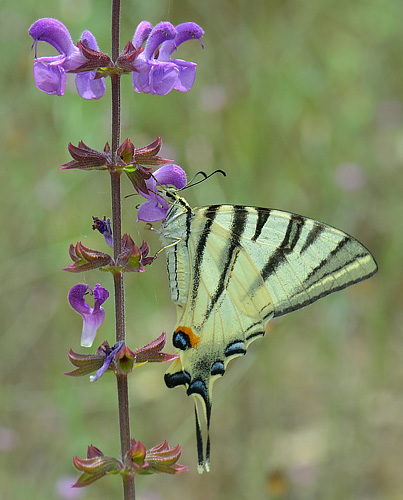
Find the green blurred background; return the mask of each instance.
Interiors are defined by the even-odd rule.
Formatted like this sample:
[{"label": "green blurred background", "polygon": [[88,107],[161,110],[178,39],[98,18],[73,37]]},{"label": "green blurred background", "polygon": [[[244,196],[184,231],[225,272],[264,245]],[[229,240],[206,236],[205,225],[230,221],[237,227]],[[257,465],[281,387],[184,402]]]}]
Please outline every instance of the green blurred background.
[{"label": "green blurred background", "polygon": [[[212,433],[212,471],[207,475],[197,475],[192,399],[181,390],[169,391],[161,380],[166,367],[156,364],[133,373],[130,380],[131,416],[134,436],[150,447],[166,439],[183,447],[182,463],[190,464],[191,472],[182,476],[141,477],[136,481],[139,500],[208,499],[398,500],[402,498],[403,424],[402,265],[403,64],[403,2],[383,0],[248,0],[136,0],[122,2],[121,46],[131,39],[139,20],[181,22],[192,20],[204,27],[204,52],[195,41],[181,47],[177,56],[199,63],[195,87],[187,94],[174,92],[164,97],[135,94],[129,77],[122,80],[122,138],[129,137],[140,147],[160,135],[164,141],[163,155],[175,159],[191,176],[199,170],[225,169],[228,178],[218,176],[186,193],[190,204],[237,203],[284,209],[322,220],[353,234],[372,251],[381,269],[374,278],[270,324],[270,335],[252,345],[246,357],[231,364],[224,379],[215,385]],[[3,159],[1,171],[2,234],[1,243],[1,333],[0,498],[19,500],[82,498],[89,500],[122,498],[119,477],[107,478],[71,497],[57,491],[66,476],[78,477],[71,463],[74,455],[83,457],[90,442],[111,456],[119,453],[115,384],[112,374],[91,385],[87,378],[71,379],[61,374],[69,369],[67,349],[80,350],[81,318],[67,306],[66,296],[70,287],[79,281],[111,287],[111,277],[97,272],[76,276],[60,271],[68,262],[68,245],[79,240],[91,247],[106,248],[91,228],[91,215],[110,215],[109,179],[105,173],[61,172],[57,166],[69,160],[66,143],[82,141],[99,150],[110,137],[110,86],[101,101],[87,102],[76,94],[72,77],[62,99],[39,92],[33,83],[31,41],[26,29],[39,17],[56,17],[68,27],[75,43],[85,28],[94,32],[101,50],[110,51],[110,0],[13,1],[5,0],[0,6],[1,40],[1,132]],[[176,314],[170,301],[163,257],[144,274],[126,276],[128,344],[135,349],[166,331],[170,337]],[[123,227],[139,242],[146,236],[154,253],[161,247],[157,236],[143,231],[144,224],[135,224],[137,197],[125,199]],[[105,303],[107,317],[97,338],[113,342],[113,301]],[[40,47],[40,55],[53,54],[52,48]],[[133,192],[124,181],[124,194]]]}]

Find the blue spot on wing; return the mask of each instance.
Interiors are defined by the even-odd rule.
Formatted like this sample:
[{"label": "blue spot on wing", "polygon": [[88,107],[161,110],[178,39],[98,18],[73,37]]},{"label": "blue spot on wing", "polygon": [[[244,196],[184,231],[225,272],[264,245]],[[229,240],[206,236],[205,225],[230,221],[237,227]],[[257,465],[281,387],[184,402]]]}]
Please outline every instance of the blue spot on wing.
[{"label": "blue spot on wing", "polygon": [[236,355],[242,355],[246,354],[245,346],[244,341],[238,340],[228,344],[225,350],[225,356],[228,357]]},{"label": "blue spot on wing", "polygon": [[194,394],[198,394],[202,397],[206,404],[206,406],[209,406],[209,401],[207,388],[204,382],[200,379],[196,379],[190,383],[187,393],[189,395]]},{"label": "blue spot on wing", "polygon": [[224,364],[222,361],[218,361],[214,362],[211,368],[211,374],[212,376],[219,375],[224,375],[225,371]]}]

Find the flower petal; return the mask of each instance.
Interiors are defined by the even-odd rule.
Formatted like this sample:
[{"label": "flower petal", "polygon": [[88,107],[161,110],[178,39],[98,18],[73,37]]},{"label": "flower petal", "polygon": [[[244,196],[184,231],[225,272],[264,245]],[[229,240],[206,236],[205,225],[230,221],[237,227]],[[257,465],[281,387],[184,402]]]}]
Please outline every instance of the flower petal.
[{"label": "flower petal", "polygon": [[97,330],[104,320],[105,316],[105,312],[103,308],[101,308],[94,313],[88,314],[82,314],[83,320],[83,327],[81,337],[81,346],[86,347],[91,347],[96,336]]},{"label": "flower petal", "polygon": [[170,59],[179,67],[179,72],[178,79],[174,87],[176,90],[180,91],[185,92],[189,91],[192,87],[194,83],[196,75],[196,69],[197,65],[194,63],[182,60],[176,59]]},{"label": "flower petal", "polygon": [[103,235],[108,246],[112,247],[113,249],[113,235],[112,231],[110,218],[99,219],[99,218],[92,216],[94,223],[92,227],[93,230],[97,230]]},{"label": "flower petal", "polygon": [[143,44],[147,39],[152,30],[152,26],[150,22],[146,21],[142,21],[137,27],[132,40],[134,47],[137,49],[143,45]]},{"label": "flower petal", "polygon": [[[81,345],[87,347],[91,347],[96,335],[97,330],[104,320],[105,312],[101,306],[109,296],[109,292],[98,284],[94,288],[93,292],[89,286],[85,284],[79,284],[72,287],[68,295],[68,300],[72,308],[82,316],[83,320],[83,325],[81,337]],[[92,308],[85,303],[84,295],[86,294],[89,289],[94,295],[94,308]]]},{"label": "flower petal", "polygon": [[95,37],[89,30],[84,30],[80,38],[81,41],[90,48],[94,50],[99,50]]},{"label": "flower petal", "polygon": [[77,90],[80,96],[87,100],[98,99],[102,97],[106,91],[106,87],[105,83],[104,78],[95,79],[96,71],[90,71],[88,72],[78,73],[76,76],[75,82]]},{"label": "flower petal", "polygon": [[[153,95],[165,95],[169,93],[175,86],[178,80],[179,73],[179,69],[176,65],[172,63],[158,62],[158,64],[154,63],[151,68],[149,75],[149,92]],[[143,92],[148,93],[144,89]]]},{"label": "flower petal", "polygon": [[105,353],[105,359],[103,364],[101,368],[97,370],[97,371],[94,376],[90,376],[90,381],[95,381],[99,379],[105,372],[109,367],[112,360],[115,355],[116,354],[122,349],[124,345],[124,341],[120,341],[115,344],[110,350],[110,351]]},{"label": "flower petal", "polygon": [[134,90],[139,93],[149,93],[153,95],[165,95],[173,89],[178,80],[179,70],[176,65],[169,62],[156,62],[154,60],[146,62],[146,65],[140,68],[140,72],[133,72],[132,79]]},{"label": "flower petal", "polygon": [[[95,79],[96,71],[87,71],[89,72],[77,73],[75,81],[77,90],[80,96],[87,100],[98,99],[102,97],[106,91],[106,87],[104,78]],[[89,30],[85,30],[80,37],[80,41],[93,50],[99,50],[95,37]]]},{"label": "flower petal", "polygon": [[84,295],[86,294],[88,290],[91,290],[89,286],[85,284],[79,284],[72,287],[69,292],[68,296],[68,300],[70,305],[74,310],[80,314],[87,314],[91,312],[91,308],[85,303]]},{"label": "flower petal", "polygon": [[94,310],[98,310],[102,304],[106,301],[109,296],[109,292],[99,284],[96,284],[93,291],[95,303],[94,308]]},{"label": "flower petal", "polygon": [[145,59],[152,59],[156,50],[162,43],[175,38],[177,34],[176,30],[172,24],[168,22],[161,22],[154,27],[151,32],[147,40],[143,55]]},{"label": "flower petal", "polygon": [[183,188],[186,184],[186,175],[183,169],[179,166],[175,164],[171,164],[163,166],[154,172],[153,177],[162,185],[172,185],[179,189]]},{"label": "flower petal", "polygon": [[175,188],[180,189],[186,185],[186,175],[182,168],[174,164],[168,164],[170,165],[165,165],[156,170],[152,177],[145,181],[148,189],[148,194],[138,191],[141,195],[145,197],[148,201],[140,205],[138,209],[138,219],[147,222],[155,222],[164,218],[168,209],[168,205],[165,199],[157,193],[157,181],[161,186],[173,185]]},{"label": "flower petal", "polygon": [[47,64],[42,60],[46,58],[42,58],[35,61],[33,68],[33,71],[35,83],[38,89],[50,95],[56,95],[61,96],[65,93],[66,77],[65,70],[59,65]]},{"label": "flower petal", "polygon": [[141,220],[145,222],[155,222],[164,219],[167,211],[167,208],[159,206],[157,200],[150,200],[140,205],[138,209],[138,217],[137,221]]},{"label": "flower petal", "polygon": [[31,25],[28,32],[35,41],[43,41],[48,43],[54,47],[59,53],[69,55],[73,53],[76,49],[75,45],[74,45],[69,32],[63,23],[53,18],[41,18]]},{"label": "flower petal", "polygon": [[196,39],[200,40],[204,33],[201,27],[195,23],[190,22],[180,24],[175,27],[176,32],[176,36],[173,40],[167,41],[162,45],[158,59],[167,61],[172,53],[176,50],[178,46],[184,42],[192,39]]}]

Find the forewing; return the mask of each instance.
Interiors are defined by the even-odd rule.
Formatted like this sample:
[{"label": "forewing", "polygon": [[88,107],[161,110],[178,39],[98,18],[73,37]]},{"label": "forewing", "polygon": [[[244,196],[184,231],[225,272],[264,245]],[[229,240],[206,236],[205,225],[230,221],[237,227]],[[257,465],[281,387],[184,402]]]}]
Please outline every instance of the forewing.
[{"label": "forewing", "polygon": [[[274,302],[275,316],[279,316],[301,308],[331,293],[368,278],[377,271],[377,265],[369,251],[359,242],[345,233],[333,227],[299,215],[275,210],[256,208],[248,208],[247,224],[242,233],[241,243],[260,272],[261,278],[250,284],[249,292],[253,295],[264,281]],[[227,228],[232,222],[234,209],[241,210],[245,207],[222,206],[214,222]]]}]

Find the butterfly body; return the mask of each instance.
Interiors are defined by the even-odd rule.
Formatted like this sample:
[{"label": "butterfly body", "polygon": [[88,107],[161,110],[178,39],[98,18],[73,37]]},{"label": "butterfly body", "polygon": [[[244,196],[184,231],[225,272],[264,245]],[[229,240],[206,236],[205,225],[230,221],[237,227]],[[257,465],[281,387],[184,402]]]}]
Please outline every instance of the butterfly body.
[{"label": "butterfly body", "polygon": [[[161,230],[166,246],[171,297],[177,308],[177,323],[173,337],[173,344],[179,351],[179,358],[173,362],[164,379],[169,388],[184,384],[188,394],[201,400],[205,411],[208,437],[212,403],[212,387],[214,380],[223,375],[229,361],[235,357],[245,354],[250,343],[264,334],[265,326],[270,319],[297,310],[331,293],[367,278],[377,272],[376,264],[370,253],[358,241],[335,228],[299,215],[277,210],[231,205],[216,205],[192,209],[183,198],[177,198],[162,224]],[[206,458],[204,454],[197,405],[196,416],[199,470],[209,467],[209,438],[207,437]]]}]

